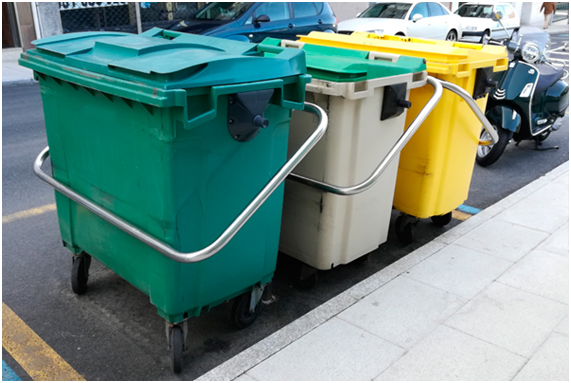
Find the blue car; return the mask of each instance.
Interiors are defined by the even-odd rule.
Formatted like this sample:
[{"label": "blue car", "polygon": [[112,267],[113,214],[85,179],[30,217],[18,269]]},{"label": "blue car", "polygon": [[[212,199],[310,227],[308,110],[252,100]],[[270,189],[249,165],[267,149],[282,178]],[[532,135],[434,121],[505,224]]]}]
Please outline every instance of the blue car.
[{"label": "blue car", "polygon": [[268,37],[296,40],[296,35],[305,35],[312,31],[319,31],[335,33],[337,29],[337,20],[329,4],[325,2],[258,2],[254,3],[238,2],[213,2],[206,5],[189,18],[175,23],[167,28],[171,30],[257,43]]}]

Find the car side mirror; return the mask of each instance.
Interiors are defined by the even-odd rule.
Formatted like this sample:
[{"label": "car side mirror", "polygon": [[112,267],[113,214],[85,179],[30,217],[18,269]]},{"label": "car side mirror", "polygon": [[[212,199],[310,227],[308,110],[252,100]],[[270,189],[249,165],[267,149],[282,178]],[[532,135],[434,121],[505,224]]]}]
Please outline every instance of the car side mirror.
[{"label": "car side mirror", "polygon": [[267,15],[263,14],[259,16],[254,20],[254,22],[255,24],[267,22],[270,22],[270,17]]},{"label": "car side mirror", "polygon": [[417,21],[422,19],[424,17],[420,14],[418,13],[413,15],[412,20],[413,22],[417,22]]},{"label": "car side mirror", "polygon": [[492,13],[492,20],[496,22],[497,22],[502,19],[502,15],[501,12],[496,12]]}]

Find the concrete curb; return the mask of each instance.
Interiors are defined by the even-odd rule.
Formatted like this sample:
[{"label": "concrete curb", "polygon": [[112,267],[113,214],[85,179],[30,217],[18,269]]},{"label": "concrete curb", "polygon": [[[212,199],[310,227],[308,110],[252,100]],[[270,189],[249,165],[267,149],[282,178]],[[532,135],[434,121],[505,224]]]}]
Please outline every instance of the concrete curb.
[{"label": "concrete curb", "polygon": [[503,199],[492,205],[470,219],[465,221],[418,249],[383,269],[325,303],[215,368],[195,380],[201,381],[229,381],[235,379],[325,322],[337,315],[363,298],[434,254],[465,234],[481,225],[544,186],[569,170],[569,162],[567,161],[553,170]]},{"label": "concrete curb", "polygon": [[2,86],[4,87],[8,87],[22,85],[24,85],[35,84],[39,82],[33,79],[19,79],[17,80],[10,80],[2,81]]}]

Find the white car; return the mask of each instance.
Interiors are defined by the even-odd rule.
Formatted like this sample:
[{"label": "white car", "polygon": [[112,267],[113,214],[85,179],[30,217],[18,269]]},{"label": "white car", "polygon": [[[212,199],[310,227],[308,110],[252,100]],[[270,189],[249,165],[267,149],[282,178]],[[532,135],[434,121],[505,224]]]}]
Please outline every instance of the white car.
[{"label": "white car", "polygon": [[[514,30],[520,28],[520,19],[511,5],[506,3],[467,3],[460,6],[455,13],[462,18],[462,39],[470,41],[482,41],[486,38],[504,39],[510,37]],[[508,35],[500,23],[492,20],[492,13],[499,13],[503,25],[509,33]]]},{"label": "white car", "polygon": [[457,41],[462,32],[461,26],[462,22],[460,17],[453,14],[438,2],[380,2],[370,7],[353,19],[347,20],[339,23],[338,28],[339,33],[349,34],[355,31],[364,32],[370,32],[383,35],[396,35]]}]

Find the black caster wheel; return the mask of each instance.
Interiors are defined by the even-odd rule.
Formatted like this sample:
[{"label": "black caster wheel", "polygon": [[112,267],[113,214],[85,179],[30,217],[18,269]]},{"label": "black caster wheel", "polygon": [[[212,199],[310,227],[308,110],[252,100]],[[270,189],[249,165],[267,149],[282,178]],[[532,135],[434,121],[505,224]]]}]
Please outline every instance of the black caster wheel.
[{"label": "black caster wheel", "polygon": [[369,253],[358,258],[351,262],[354,264],[357,265],[364,265],[368,263],[369,263],[370,258]]},{"label": "black caster wheel", "polygon": [[89,273],[88,273],[91,261],[91,256],[85,253],[83,253],[78,256],[74,256],[72,262],[71,283],[73,292],[78,295],[81,295],[85,293],[87,289],[87,284]]},{"label": "black caster wheel", "polygon": [[296,285],[300,288],[305,290],[309,290],[315,288],[318,283],[318,277],[317,270],[312,267],[302,263],[299,273],[296,279]]},{"label": "black caster wheel", "polygon": [[431,219],[434,225],[441,227],[442,227],[450,223],[452,219],[452,211],[448,213],[443,215],[437,216],[432,216]]},{"label": "black caster wheel", "polygon": [[251,291],[236,298],[235,298],[231,313],[231,318],[234,325],[239,329],[244,329],[252,325],[257,318],[261,310],[262,304],[260,299],[252,313],[250,309]]},{"label": "black caster wheel", "polygon": [[171,364],[172,369],[174,373],[180,373],[182,369],[184,346],[183,332],[181,327],[176,325],[172,325],[169,330],[169,345]]},{"label": "black caster wheel", "polygon": [[296,281],[297,286],[305,290],[310,290],[314,288],[318,285],[318,277],[317,272],[316,272],[307,277],[308,278],[302,279],[300,276]]},{"label": "black caster wheel", "polygon": [[404,215],[400,215],[396,221],[396,234],[398,239],[402,244],[407,245],[411,244],[413,242],[414,234],[414,223],[408,217]]}]

